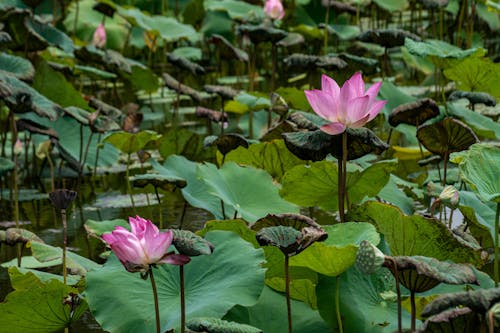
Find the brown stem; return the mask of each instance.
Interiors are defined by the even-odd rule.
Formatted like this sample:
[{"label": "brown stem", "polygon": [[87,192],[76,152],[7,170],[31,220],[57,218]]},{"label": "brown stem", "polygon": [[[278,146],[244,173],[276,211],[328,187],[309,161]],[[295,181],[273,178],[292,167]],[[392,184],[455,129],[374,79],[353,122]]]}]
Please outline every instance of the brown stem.
[{"label": "brown stem", "polygon": [[410,292],[411,310],[411,332],[415,332],[416,330],[416,312],[415,295],[415,291],[411,290]]},{"label": "brown stem", "polygon": [[67,263],[66,259],[67,245],[67,224],[66,213],[66,209],[61,209],[61,215],[63,227],[63,248],[62,263],[62,267],[63,279],[65,286],[67,283]]},{"label": "brown stem", "polygon": [[161,333],[160,322],[159,305],[158,301],[158,297],[155,280],[154,281],[153,268],[149,266],[149,270],[148,270],[151,282],[153,292],[154,300],[155,311],[156,323],[156,331],[157,333]]}]

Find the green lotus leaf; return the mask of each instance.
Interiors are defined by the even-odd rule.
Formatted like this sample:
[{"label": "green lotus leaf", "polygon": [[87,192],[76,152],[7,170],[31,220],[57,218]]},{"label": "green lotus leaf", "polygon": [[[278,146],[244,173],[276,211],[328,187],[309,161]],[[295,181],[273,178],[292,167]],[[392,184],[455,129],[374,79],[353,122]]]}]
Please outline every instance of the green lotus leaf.
[{"label": "green lotus leaf", "polygon": [[[308,166],[299,165],[286,172],[282,180],[282,188],[280,193],[286,200],[305,207],[311,207],[318,206],[324,209],[334,211],[338,209],[337,190],[338,172],[337,164],[327,161],[313,162]],[[358,203],[366,197],[371,197],[376,196],[380,190],[384,187],[389,179],[391,173],[398,164],[394,161],[381,161],[370,166],[361,172],[358,171],[350,172],[348,167],[347,186],[347,191],[349,198],[351,204]]]},{"label": "green lotus leaf", "polygon": [[[22,266],[17,268],[17,257],[8,262],[4,263],[0,266],[8,268],[11,267],[16,269],[19,273],[25,275],[31,273],[37,277],[42,283],[46,283],[52,280],[56,280],[64,284],[64,276],[46,272],[37,269],[43,268],[47,268],[52,266],[61,264],[61,260],[54,260],[55,264],[53,262],[49,262],[53,264],[49,265],[46,263],[42,263],[37,260],[31,256],[22,256]],[[68,274],[66,278],[67,278],[67,285],[76,286],[81,279],[81,276]]]},{"label": "green lotus leaf", "polygon": [[[66,251],[66,260],[67,268],[70,270],[71,274],[85,276],[90,270],[98,268],[102,266],[93,261],[70,251]],[[62,248],[52,246],[47,244],[36,242],[31,242],[30,245],[33,255],[33,257],[42,262],[51,261],[62,258],[63,252]]]},{"label": "green lotus leaf", "polygon": [[0,55],[0,71],[6,74],[14,76],[20,80],[31,81],[35,75],[35,71],[33,66],[30,61],[21,57],[11,55],[1,52]]},{"label": "green lotus leaf", "polygon": [[480,48],[479,49],[475,48],[463,50],[446,42],[438,40],[427,40],[423,42],[416,42],[410,39],[405,39],[405,46],[411,54],[423,57],[429,57],[435,65],[442,69],[447,68],[455,64],[459,60],[470,56],[475,57],[485,55],[485,50]]},{"label": "green lotus leaf", "polygon": [[449,260],[458,263],[480,263],[481,261],[479,252],[459,242],[452,234],[445,225],[437,222],[433,219],[426,218],[418,215],[406,216],[396,207],[390,205],[371,201],[364,204],[350,211],[346,218],[351,221],[360,221],[372,223],[385,238],[390,248],[391,255],[396,256],[412,256],[419,255],[429,257],[433,257],[438,260]]},{"label": "green lotus leaf", "polygon": [[162,136],[157,133],[153,131],[148,130],[144,130],[137,133],[131,133],[123,131],[116,132],[112,133],[104,138],[104,142],[108,142],[121,151],[126,154],[134,153],[144,148],[149,142],[158,140]]},{"label": "green lotus leaf", "polygon": [[[385,293],[389,292],[395,294],[395,286],[393,281],[387,277],[388,272],[383,269],[371,275],[362,274],[355,266],[353,266],[337,278],[329,277],[320,275],[319,282],[316,288],[316,292],[318,296],[318,305],[319,311],[324,320],[334,329],[338,326],[335,316],[335,305],[336,289],[339,288],[340,292],[340,310],[343,320],[343,328],[345,332],[361,332],[372,333],[393,332],[397,331],[397,304],[396,299],[390,299],[382,297]],[[410,327],[410,316],[408,312],[403,311],[402,315],[403,323],[403,327]],[[341,283],[338,287],[336,283]]]},{"label": "green lotus leaf", "polygon": [[75,65],[73,69],[73,71],[74,75],[78,75],[79,76],[84,75],[96,80],[112,80],[117,78],[117,75],[113,73],[109,72],[90,66],[79,65]]},{"label": "green lotus leaf", "polygon": [[275,179],[280,182],[286,171],[297,165],[305,163],[304,162],[291,153],[286,147],[283,140],[273,140],[269,142],[263,142],[250,145],[247,149],[243,148],[238,148],[226,155],[225,162],[233,161],[241,165],[248,165],[265,170]]},{"label": "green lotus leaf", "polygon": [[486,106],[490,106],[494,107],[496,105],[496,101],[494,97],[488,93],[482,92],[473,92],[467,91],[455,90],[449,95],[448,100],[453,101],[461,99],[467,99],[471,105],[479,104],[483,104]]},{"label": "green lotus leaf", "polygon": [[[267,227],[282,226],[291,227],[299,231],[301,231],[306,228],[315,229],[323,231],[322,227],[318,224],[312,219],[306,216],[298,214],[268,214],[251,225],[251,229],[257,231],[261,230],[263,228]],[[319,237],[323,240],[327,237]]]},{"label": "green lotus leaf", "polygon": [[484,201],[492,201],[500,203],[500,178],[496,170],[500,162],[500,147],[489,144],[476,144],[471,146],[469,150],[459,153],[453,154],[451,161],[459,165],[461,178],[467,182],[478,194]]},{"label": "green lotus leaf", "polygon": [[421,315],[425,317],[440,313],[450,308],[453,308],[457,306],[465,306],[479,313],[483,314],[487,311],[496,303],[500,302],[500,288],[491,288],[487,289],[482,289],[456,293],[451,293],[442,295],[435,299],[424,308]]},{"label": "green lotus leaf", "polygon": [[187,39],[192,42],[196,42],[199,41],[200,37],[199,33],[190,25],[180,23],[176,18],[156,15],[150,16],[144,15],[140,22],[140,25],[143,29],[157,33],[164,41],[170,42],[177,41],[181,39]]},{"label": "green lotus leaf", "polygon": [[0,157],[0,176],[1,176],[12,170],[15,166],[14,162],[12,160],[2,157]]},{"label": "green lotus leaf", "polygon": [[[206,234],[206,239],[218,248],[212,255],[195,257],[184,268],[186,311],[186,318],[205,316],[220,318],[235,305],[251,306],[255,304],[262,290],[264,271],[260,266],[263,259],[262,250],[256,249],[233,233],[220,231],[214,231]],[[150,281],[142,280],[139,275],[127,272],[113,254],[103,267],[89,272],[87,279],[86,297],[96,319],[105,330],[115,332],[140,332],[153,331],[155,326],[154,305]],[[180,300],[179,267],[171,265],[161,265],[154,271],[158,292],[162,332],[173,328],[178,329],[180,325]],[[233,274],[227,274],[227,267],[231,267]],[[127,292],[123,293],[123,288],[127,288]]]},{"label": "green lotus leaf", "polygon": [[[29,270],[30,269],[34,271],[33,273],[38,276],[35,270],[37,269],[51,267],[61,265],[62,261],[61,259],[56,259],[48,261],[44,261],[42,262],[38,260],[32,256],[23,256],[21,262],[21,267],[18,269],[25,269]],[[6,268],[11,267],[17,267],[18,261],[17,263],[17,258],[12,259],[12,260],[2,263],[1,266]],[[60,275],[50,274],[56,276],[62,281],[64,276]]]},{"label": "green lotus leaf", "polygon": [[50,24],[42,23],[36,16],[25,19],[25,23],[26,27],[33,37],[45,41],[48,45],[57,47],[68,53],[72,53],[74,48],[73,42],[71,38],[63,32]]},{"label": "green lotus leaf", "polygon": [[[485,248],[493,247],[493,241],[495,233],[495,218],[496,204],[488,201],[484,202],[477,197],[476,193],[468,191],[460,191],[460,204],[459,208],[471,230],[472,234],[478,239],[480,239],[484,249]],[[480,235],[486,236],[484,238]]]},{"label": "green lotus leaf", "polygon": [[[38,200],[43,200],[48,199],[48,194],[46,193],[42,193],[35,189],[24,189],[24,188],[18,190],[18,198],[19,202],[22,202]],[[0,189],[0,197],[5,198],[9,198],[10,192],[11,194],[11,189]]]},{"label": "green lotus leaf", "polygon": [[173,244],[180,254],[188,255],[190,257],[202,255],[211,255],[214,249],[213,245],[205,239],[188,230],[183,230],[173,229]]},{"label": "green lotus leaf", "polygon": [[420,126],[417,130],[417,137],[418,139],[426,149],[447,159],[450,153],[461,151],[466,149],[471,145],[479,141],[475,133],[465,124],[453,118],[446,118],[438,122],[432,124]]},{"label": "green lotus leaf", "polygon": [[[248,324],[260,328],[264,332],[284,332],[288,326],[287,322],[286,301],[285,296],[280,293],[274,291],[268,287],[264,287],[257,304],[250,307],[237,306],[230,310],[223,319]],[[319,315],[317,311],[312,310],[309,305],[299,301],[291,300],[292,316],[294,331],[301,332],[327,333],[331,331],[325,324]]]},{"label": "green lotus leaf", "polygon": [[192,61],[200,61],[202,58],[202,51],[200,48],[196,47],[186,46],[182,46],[184,47],[179,47],[173,50],[172,53],[173,54],[179,57],[182,57]]},{"label": "green lotus leaf", "polygon": [[279,189],[273,182],[272,178],[266,171],[249,167],[242,167],[233,162],[227,162],[219,169],[210,164],[202,164],[197,167],[197,175],[208,185],[208,192],[222,200],[226,206],[232,207],[244,219],[249,222],[254,222],[258,219],[272,213],[276,214],[285,213],[298,213],[298,207],[282,199],[279,195]]},{"label": "green lotus leaf", "polygon": [[[12,284],[14,291],[7,295],[6,300],[0,304],[0,310],[2,314],[0,317],[0,326],[4,332],[14,332],[19,331],[31,333],[32,332],[49,332],[58,331],[70,326],[80,318],[87,308],[87,302],[82,298],[78,297],[78,289],[65,285],[61,282],[56,280],[51,280],[45,283],[39,280],[33,273],[29,272],[24,275],[19,273],[19,271],[14,267],[9,269]],[[65,303],[65,300],[73,301],[74,307],[72,308],[71,303]]]},{"label": "green lotus leaf", "polygon": [[127,221],[122,219],[106,220],[98,221],[89,219],[85,222],[84,227],[88,234],[97,237],[101,237],[104,233],[108,233],[113,231],[116,226],[120,226],[130,230],[130,225]]},{"label": "green lotus leaf", "polygon": [[14,77],[0,72],[0,85],[6,88],[9,94],[0,96],[6,103],[10,107],[16,112],[23,113],[32,111],[42,117],[46,117],[53,121],[57,119],[58,115],[58,111],[61,111],[61,107],[52,101],[40,94],[34,89],[28,85]]},{"label": "green lotus leaf", "polygon": [[88,104],[83,98],[81,92],[75,89],[73,85],[66,80],[63,74],[52,69],[46,61],[38,61],[36,64],[36,74],[34,78],[33,87],[39,92],[45,96],[63,107],[71,106],[75,106],[88,111],[92,110],[88,105]]},{"label": "green lotus leaf", "polygon": [[386,10],[387,12],[404,11],[408,6],[408,1],[406,0],[374,0],[373,2],[379,7],[382,9]]},{"label": "green lotus leaf", "polygon": [[469,91],[474,91],[485,92],[490,94],[497,98],[500,98],[500,87],[496,84],[500,79],[500,64],[494,63],[488,58],[469,57],[444,70],[444,74],[447,78],[456,82],[458,89]]},{"label": "green lotus leaf", "polygon": [[194,332],[217,333],[262,333],[263,331],[259,329],[249,325],[241,324],[235,322],[231,322],[215,318],[202,318],[193,318],[187,321],[186,326]]},{"label": "green lotus leaf", "polygon": [[[186,180],[187,186],[182,189],[182,193],[185,199],[191,206],[200,208],[208,211],[213,214],[216,219],[224,219],[221,206],[221,199],[216,196],[211,194],[211,189],[207,183],[197,173],[198,163],[190,161],[183,156],[175,155],[170,155],[165,161],[163,165],[161,165],[153,159],[149,160],[154,170],[160,174],[164,174],[168,176],[174,175]],[[234,208],[231,206],[225,205],[225,216],[234,216]]]},{"label": "green lotus leaf", "polygon": [[274,44],[286,37],[289,33],[287,31],[275,28],[273,26],[263,25],[257,25],[243,24],[238,26],[237,30],[239,34],[247,36],[253,44],[257,44],[266,42],[270,42]]},{"label": "green lotus leaf", "polygon": [[257,247],[259,246],[255,237],[255,231],[251,230],[248,226],[247,222],[241,219],[235,219],[233,220],[214,220],[206,222],[202,230],[197,231],[197,234],[203,237],[209,232],[215,230],[231,231],[239,235],[243,239],[248,242]]},{"label": "green lotus leaf", "polygon": [[[247,52],[234,46],[224,37],[214,32],[210,38],[211,43],[216,44],[218,51],[223,58],[228,59],[236,59],[243,62],[247,62],[249,59]],[[222,18],[218,17],[214,17],[214,21],[221,20],[225,21],[226,17]],[[207,16],[214,16],[213,12],[208,12]],[[221,13],[217,15],[222,15]],[[207,19],[206,21],[211,21]]]},{"label": "green lotus leaf", "polygon": [[486,116],[482,115],[456,103],[448,103],[448,111],[450,115],[455,117],[461,120],[470,126],[474,131],[478,135],[485,138],[492,139],[500,139],[500,124],[494,121],[490,118]]},{"label": "green lotus leaf", "polygon": [[262,6],[254,5],[249,3],[233,0],[208,0],[204,2],[205,10],[216,11],[226,11],[231,19],[247,19],[252,16],[256,18],[263,17],[263,13]]},{"label": "green lotus leaf", "polygon": [[[377,195],[378,198],[380,198],[389,203],[400,208],[405,214],[411,215],[415,212],[414,201],[411,197],[406,194],[406,191],[409,190],[412,195],[414,191],[420,192],[421,190],[417,187],[415,183],[408,183],[412,185],[402,185],[404,184],[409,184],[393,174],[391,174],[388,182],[380,191]],[[423,193],[421,196],[423,197]]]},{"label": "green lotus leaf", "polygon": [[0,243],[4,243],[8,245],[14,245],[18,243],[22,243],[24,244],[31,241],[34,242],[39,242],[43,243],[42,239],[34,233],[28,230],[23,229],[19,228],[9,228],[3,232],[6,233],[2,236],[0,236]]}]

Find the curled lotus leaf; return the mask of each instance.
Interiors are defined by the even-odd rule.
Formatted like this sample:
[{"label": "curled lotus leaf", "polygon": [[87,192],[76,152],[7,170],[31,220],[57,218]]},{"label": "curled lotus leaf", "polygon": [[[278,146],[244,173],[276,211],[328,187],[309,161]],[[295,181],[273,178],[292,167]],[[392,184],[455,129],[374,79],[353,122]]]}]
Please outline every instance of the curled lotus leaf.
[{"label": "curled lotus leaf", "polygon": [[270,110],[278,114],[282,117],[286,115],[289,111],[289,107],[285,100],[278,93],[274,92],[272,92],[270,96],[271,108]]},{"label": "curled lotus leaf", "polygon": [[492,306],[500,301],[500,288],[481,289],[463,292],[443,294],[432,301],[423,308],[421,315],[424,317],[429,317],[441,313],[446,310],[460,306],[467,307],[476,312],[482,314],[486,313]]},{"label": "curled lotus leaf", "polygon": [[497,303],[493,305],[488,312],[487,317],[488,318],[490,319],[490,323],[489,321],[490,326],[499,327],[500,325],[500,303]]},{"label": "curled lotus leaf", "polygon": [[245,148],[249,148],[249,144],[245,137],[239,134],[235,133],[226,133],[228,134],[223,134],[219,136],[209,136],[205,138],[204,142],[204,146],[206,147],[215,145],[220,152],[224,155],[226,155],[231,151],[241,146]]},{"label": "curled lotus leaf", "polygon": [[305,39],[303,35],[299,33],[295,32],[290,32],[286,37],[282,39],[278,42],[277,43],[278,46],[287,47],[298,45],[305,43]]},{"label": "curled lotus leaf", "polygon": [[442,156],[449,156],[450,153],[465,150],[475,143],[479,142],[478,138],[471,128],[461,121],[449,117],[432,124],[420,126],[417,130],[417,138],[425,148],[435,154]]},{"label": "curled lotus leaf", "polygon": [[182,178],[173,175],[169,176],[162,174],[154,174],[148,174],[136,175],[129,178],[134,186],[143,188],[149,185],[168,191],[173,192],[177,188],[184,188],[187,184],[186,180]]},{"label": "curled lotus leaf", "polygon": [[25,18],[25,25],[30,35],[29,39],[30,43],[34,39],[43,43],[47,43],[47,46],[52,46],[57,47],[68,53],[73,53],[74,45],[72,39],[67,35],[65,33],[49,24],[44,23],[35,16]]},{"label": "curled lotus leaf", "polygon": [[[342,137],[341,135],[332,136],[320,130],[309,132],[295,132],[283,134],[287,148],[296,156],[304,160],[321,161],[330,153],[339,160],[342,155],[341,143]],[[371,153],[380,154],[390,147],[378,137],[375,133],[366,128],[360,128],[358,129],[347,129],[347,141],[349,146],[347,160],[353,160]]]},{"label": "curled lotus leaf", "polygon": [[89,112],[85,110],[78,107],[70,106],[63,109],[64,113],[72,117],[77,120],[80,124],[90,126],[91,130],[95,132],[103,133],[109,131],[113,131],[120,130],[120,127],[112,118],[105,115],[104,112],[99,111],[93,112]]},{"label": "curled lotus leaf", "polygon": [[404,46],[406,38],[416,41],[421,41],[420,37],[408,31],[403,30],[399,29],[379,29],[375,30],[368,30],[358,35],[357,40],[364,42],[377,44],[381,46],[386,48],[390,48],[398,46]]},{"label": "curled lotus leaf", "polygon": [[460,91],[458,90],[453,92],[449,95],[448,100],[451,101],[457,100],[463,98],[467,99],[472,105],[479,104],[483,104],[487,106],[496,106],[496,101],[494,97],[487,93],[483,92],[476,92]]},{"label": "curled lotus leaf", "polygon": [[173,229],[173,243],[176,249],[182,254],[189,256],[210,255],[214,250],[214,245],[205,239],[188,230],[183,230]]},{"label": "curled lotus leaf", "polygon": [[19,243],[23,243],[24,244],[30,241],[43,243],[43,240],[34,233],[30,231],[24,229],[18,228],[9,228],[4,231],[0,231],[0,243],[4,243],[8,245],[12,246]]},{"label": "curled lotus leaf", "polygon": [[264,332],[261,329],[248,325],[220,319],[216,318],[208,318],[200,317],[198,318],[193,318],[188,320],[186,324],[187,328],[188,328],[194,332],[213,333],[260,333]]},{"label": "curled lotus leaf", "polygon": [[332,70],[335,69],[342,69],[347,67],[347,63],[339,57],[331,56],[320,56],[304,54],[294,53],[284,59],[284,63],[289,67],[307,69],[311,70],[317,68],[323,68]]},{"label": "curled lotus leaf", "polygon": [[[451,309],[435,315],[427,319],[423,324],[421,328],[418,332],[471,332],[475,332],[481,324],[479,317],[469,308],[465,307],[463,308]],[[460,328],[460,330],[456,331],[455,328]]]},{"label": "curled lotus leaf", "polygon": [[417,126],[417,127],[422,124],[426,121],[439,115],[439,108],[435,101],[429,98],[423,98],[425,99],[420,99],[414,102],[406,103],[399,106],[392,110],[392,111],[389,115],[388,121],[391,126],[395,127],[402,123]]},{"label": "curled lotus leaf", "polygon": [[225,113],[200,106],[197,106],[196,109],[195,113],[197,117],[210,119],[208,120],[218,123],[222,121],[223,122],[227,122],[228,118],[226,113]]},{"label": "curled lotus leaf", "polygon": [[264,42],[268,42],[275,43],[286,37],[288,34],[288,32],[284,30],[273,28],[272,26],[260,25],[240,25],[237,30],[240,34],[245,35],[249,37],[252,43],[257,44]]},{"label": "curled lotus leaf", "polygon": [[277,247],[287,256],[292,256],[297,254],[300,252],[302,237],[302,233],[294,228],[292,227],[284,226],[280,226],[266,227],[259,230],[256,234],[256,238],[258,243],[262,246],[273,246]]},{"label": "curled lotus leaf", "polygon": [[228,86],[214,85],[206,85],[203,87],[206,92],[215,94],[219,95],[222,99],[229,100],[234,99],[239,93],[239,91],[233,88]]},{"label": "curled lotus leaf", "polygon": [[112,18],[117,9],[117,6],[113,3],[110,1],[102,0],[98,2],[91,8],[94,10],[101,13],[106,16]]},{"label": "curled lotus leaf", "polygon": [[364,57],[348,53],[341,53],[336,55],[341,59],[347,63],[348,68],[353,68],[353,71],[358,70],[362,70],[363,74],[370,75],[375,74],[377,71],[378,60],[376,59]]},{"label": "curled lotus leaf", "polygon": [[167,56],[167,60],[171,63],[180,68],[186,70],[190,72],[194,75],[200,75],[205,74],[205,69],[201,66],[194,62],[186,58],[172,53],[168,53]]},{"label": "curled lotus leaf", "polygon": [[21,80],[28,81],[33,80],[35,74],[35,70],[33,66],[30,61],[24,58],[0,52],[0,71],[5,73],[9,75],[12,75]]},{"label": "curled lotus leaf", "polygon": [[249,61],[249,57],[247,53],[241,49],[238,48],[232,45],[227,39],[222,36],[217,34],[213,34],[210,38],[209,41],[213,44],[217,45],[218,50],[221,56],[226,59],[236,59],[242,62],[246,62]]},{"label": "curled lotus leaf", "polygon": [[375,246],[368,241],[364,240],[360,243],[356,258],[356,265],[360,271],[366,274],[371,274],[375,272],[380,268],[381,268],[385,261],[385,255]]},{"label": "curled lotus leaf", "polygon": [[251,225],[251,229],[255,231],[259,231],[261,229],[266,227],[279,226],[283,226],[292,227],[295,229],[300,231],[304,228],[308,227],[315,228],[319,230],[322,230],[321,226],[312,219],[306,216],[298,214],[268,214],[268,215],[258,220],[253,224]]},{"label": "curled lotus leaf", "polygon": [[322,0],[321,3],[323,7],[329,7],[334,10],[335,10],[336,13],[349,13],[355,15],[357,11],[355,7],[353,5],[339,1],[331,0]]},{"label": "curled lotus leaf", "polygon": [[180,94],[184,94],[189,96],[195,101],[199,103],[203,101],[205,97],[202,93],[196,90],[191,87],[181,83],[176,79],[169,74],[167,73],[163,73],[163,80],[165,85],[169,88],[175,91]]},{"label": "curled lotus leaf", "polygon": [[399,277],[401,284],[411,291],[419,293],[424,292],[431,289],[440,283],[455,284],[478,284],[477,277],[470,265],[464,264],[458,264],[450,262],[445,262],[432,258],[421,256],[397,256],[392,258],[390,265],[396,265],[399,272]]},{"label": "curled lotus leaf", "polygon": [[51,128],[45,126],[34,121],[30,119],[26,118],[27,119],[19,119],[16,121],[17,129],[20,131],[27,131],[33,134],[37,134],[46,135],[54,139],[58,139],[58,134]]}]

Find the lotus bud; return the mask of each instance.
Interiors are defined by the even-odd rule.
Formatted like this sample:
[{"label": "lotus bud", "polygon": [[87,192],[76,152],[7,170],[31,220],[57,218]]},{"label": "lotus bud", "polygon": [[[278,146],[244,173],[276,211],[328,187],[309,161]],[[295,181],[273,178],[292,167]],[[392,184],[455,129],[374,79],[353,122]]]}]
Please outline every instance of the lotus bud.
[{"label": "lotus bud", "polygon": [[36,153],[37,158],[41,159],[42,160],[49,156],[52,149],[52,144],[50,140],[47,140],[40,143],[37,148]]},{"label": "lotus bud", "polygon": [[23,143],[19,140],[21,139],[17,139],[16,143],[14,145],[14,154],[16,155],[20,155],[22,153],[23,149]]},{"label": "lotus bud", "polygon": [[101,22],[97,28],[94,33],[93,36],[92,44],[96,47],[101,48],[105,47],[107,38],[106,35],[106,31],[104,26]]},{"label": "lotus bud", "polygon": [[460,200],[459,193],[459,192],[455,187],[451,185],[447,185],[440,194],[439,197],[440,202],[446,206],[452,209],[456,208],[458,205]]},{"label": "lotus bud", "polygon": [[266,15],[270,18],[274,20],[277,19],[281,20],[284,16],[285,15],[285,11],[282,4],[280,0],[267,0],[265,4],[264,11]]},{"label": "lotus bud", "polygon": [[385,261],[385,255],[375,246],[368,241],[364,240],[360,243],[356,259],[356,265],[360,271],[366,274],[371,274],[377,271],[382,266]]}]

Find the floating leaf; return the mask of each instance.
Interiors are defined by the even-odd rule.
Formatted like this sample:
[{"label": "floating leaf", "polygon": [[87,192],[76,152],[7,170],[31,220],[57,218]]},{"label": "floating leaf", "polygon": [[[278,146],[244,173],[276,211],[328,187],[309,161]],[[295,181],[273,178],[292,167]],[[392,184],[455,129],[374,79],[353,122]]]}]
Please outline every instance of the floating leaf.
[{"label": "floating leaf", "polygon": [[417,130],[417,137],[424,147],[428,150],[443,157],[449,156],[450,153],[461,151],[466,149],[471,145],[479,141],[474,132],[465,124],[458,120],[449,117],[432,124],[420,126]]},{"label": "floating leaf", "polygon": [[[206,316],[220,318],[235,305],[251,306],[256,303],[258,297],[262,290],[264,271],[260,266],[263,259],[262,250],[254,247],[232,232],[214,231],[206,234],[206,239],[218,248],[212,255],[195,257],[184,268],[186,312],[187,318]],[[115,332],[137,332],[154,331],[155,323],[154,307],[150,281],[142,280],[139,275],[126,272],[113,254],[101,269],[92,270],[87,277],[86,297],[96,319],[105,330]],[[180,301],[179,272],[177,266],[161,265],[154,272],[157,284],[162,332],[173,328],[178,329],[180,325]],[[232,274],[227,274],[227,267],[231,267]],[[124,287],[128,288],[126,293],[122,292]]]},{"label": "floating leaf", "polygon": [[[98,198],[92,206],[92,207],[97,208],[128,208],[133,207],[129,194],[118,195],[110,194],[106,195]],[[149,206],[152,204],[158,204],[156,196],[149,194],[144,194],[133,194],[134,201],[135,207],[144,207]],[[160,193],[160,197],[162,196]]]},{"label": "floating leaf", "polygon": [[146,187],[147,185],[151,185],[157,188],[160,188],[164,190],[173,192],[177,188],[183,188],[187,185],[185,180],[179,177],[173,175],[169,176],[165,174],[143,174],[129,177],[134,187]]}]

